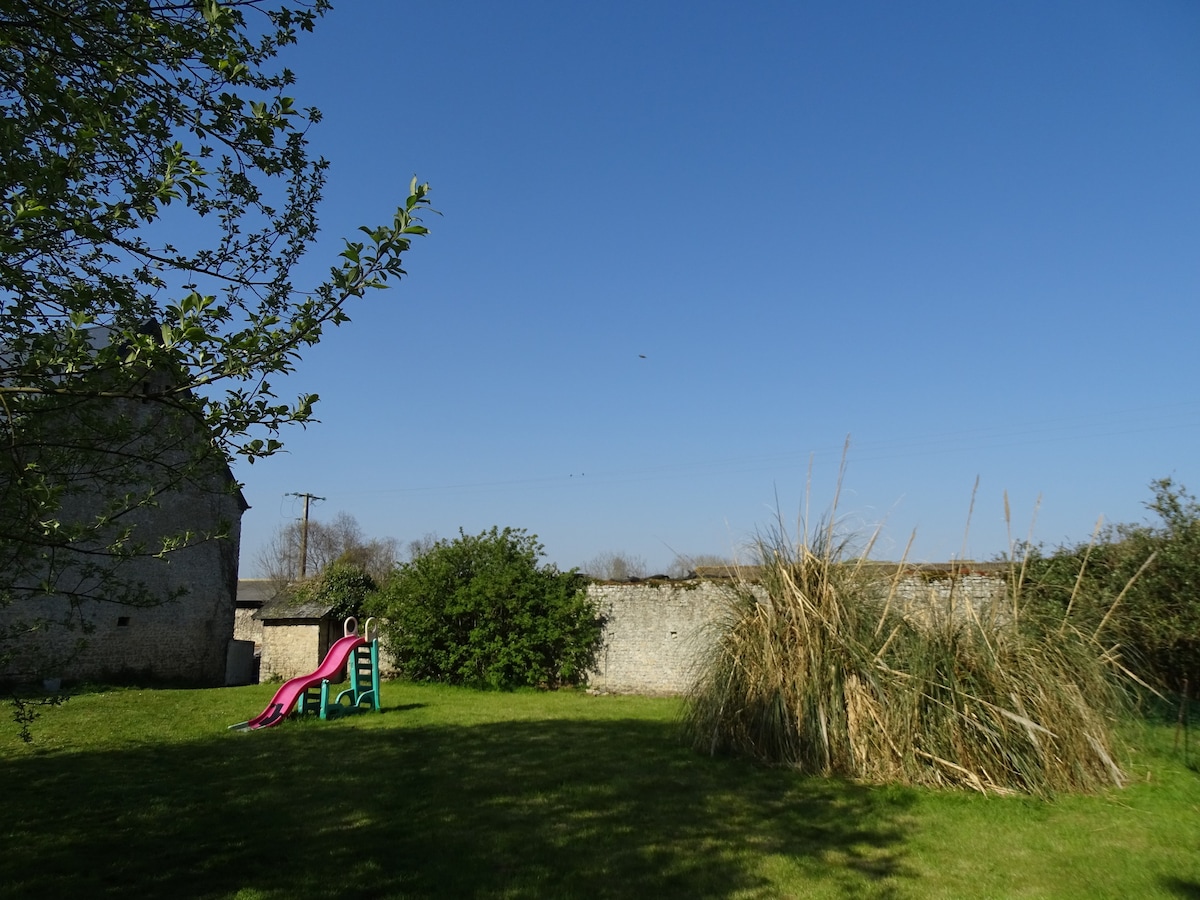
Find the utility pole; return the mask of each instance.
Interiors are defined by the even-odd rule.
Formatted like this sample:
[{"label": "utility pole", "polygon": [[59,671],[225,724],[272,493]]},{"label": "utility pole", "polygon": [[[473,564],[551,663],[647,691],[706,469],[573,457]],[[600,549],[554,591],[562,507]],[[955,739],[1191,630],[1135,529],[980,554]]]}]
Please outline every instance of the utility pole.
[{"label": "utility pole", "polygon": [[299,580],[303,580],[306,575],[307,553],[307,546],[309,515],[310,501],[323,501],[327,498],[320,497],[307,493],[292,492],[287,495],[304,499],[304,511],[302,519],[299,576]]}]

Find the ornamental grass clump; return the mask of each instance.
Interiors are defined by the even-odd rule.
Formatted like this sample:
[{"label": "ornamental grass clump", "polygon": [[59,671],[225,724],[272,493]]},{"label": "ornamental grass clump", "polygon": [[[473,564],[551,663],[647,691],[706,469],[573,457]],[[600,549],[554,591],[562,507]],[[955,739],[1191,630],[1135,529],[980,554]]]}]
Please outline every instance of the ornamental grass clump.
[{"label": "ornamental grass clump", "polygon": [[1116,676],[1119,663],[1115,651],[1072,625],[1069,612],[1054,619],[1023,608],[1021,567],[1014,563],[1006,590],[984,603],[962,596],[960,581],[951,578],[948,594],[921,604],[902,597],[903,563],[883,579],[877,567],[862,560],[846,560],[846,548],[829,525],[793,543],[781,527],[758,541],[759,568],[731,588],[727,616],[686,706],[685,727],[692,744],[707,753],[729,752],[817,774],[843,776],[870,781],[1047,795],[1064,791],[1088,791],[1123,782],[1123,774],[1114,760],[1112,728],[1126,696]]}]

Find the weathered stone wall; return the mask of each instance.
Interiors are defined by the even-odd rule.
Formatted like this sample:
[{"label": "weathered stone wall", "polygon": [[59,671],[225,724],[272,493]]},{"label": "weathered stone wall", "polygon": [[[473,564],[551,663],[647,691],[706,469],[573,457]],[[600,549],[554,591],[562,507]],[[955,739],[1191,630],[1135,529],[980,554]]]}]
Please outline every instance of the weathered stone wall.
[{"label": "weathered stone wall", "polygon": [[682,693],[690,686],[697,661],[702,658],[714,639],[713,624],[720,618],[728,588],[718,583],[703,581],[688,582],[651,582],[635,584],[592,584],[587,591],[605,619],[604,641],[588,683],[593,689],[625,693],[664,694]]},{"label": "weathered stone wall", "polygon": [[323,654],[319,644],[326,629],[322,623],[300,623],[280,622],[264,624],[261,648],[260,681],[279,679],[285,680],[314,671]]},{"label": "weathered stone wall", "polygon": [[[7,557],[13,602],[0,611],[0,631],[17,635],[1,647],[0,679],[23,680],[51,677],[91,679],[124,673],[210,685],[224,684],[228,646],[233,634],[241,517],[246,505],[225,463],[201,425],[171,405],[124,398],[63,405],[27,421],[31,433],[26,464],[39,464],[64,489],[53,515],[67,536],[79,526],[82,537],[44,548],[25,548]],[[155,373],[140,385],[148,394],[170,386],[170,376]],[[115,545],[135,549],[133,557],[118,562],[109,551]],[[71,446],[69,454],[54,453],[55,446]],[[155,488],[153,502],[144,501],[149,488]],[[30,629],[40,619],[50,627]],[[174,546],[159,559],[154,553]]]},{"label": "weathered stone wall", "polygon": [[235,640],[248,641],[261,648],[263,638],[263,622],[253,617],[257,609],[240,607],[235,610],[234,635]]},{"label": "weathered stone wall", "polygon": [[285,680],[314,672],[324,659],[329,647],[341,636],[341,623],[324,620],[299,620],[273,619],[263,622],[260,664],[260,681]]},{"label": "weathered stone wall", "polygon": [[[228,646],[233,636],[241,509],[240,495],[224,488],[209,490],[196,487],[163,494],[158,507],[136,511],[140,536],[168,535],[216,529],[220,522],[228,536],[175,550],[164,558],[142,557],[123,562],[117,572],[122,581],[143,584],[151,597],[164,599],[156,605],[140,607],[87,599],[73,615],[65,598],[20,599],[0,612],[0,624],[44,619],[55,622],[73,618],[75,630],[54,627],[25,636],[16,645],[11,659],[0,673],[0,679],[26,681],[52,676],[80,680],[127,673],[207,685],[224,685]],[[182,588],[182,596],[169,600]]]},{"label": "weathered stone wall", "polygon": [[910,619],[923,623],[941,620],[944,616],[960,617],[968,614],[968,608],[978,615],[1004,592],[1006,580],[1000,573],[990,574],[969,574],[952,577],[933,577],[917,574],[901,579],[896,585],[894,600]]},{"label": "weathered stone wall", "polygon": [[378,635],[379,645],[378,659],[381,677],[389,679],[399,677],[401,674],[396,664],[394,656],[390,649],[387,635],[381,631]]},{"label": "weathered stone wall", "polygon": [[[716,626],[727,607],[730,585],[717,581],[647,582],[632,584],[591,584],[587,590],[605,618],[604,643],[588,683],[592,689],[619,693],[680,694],[687,691],[695,678],[697,666],[713,646],[717,636]],[[1001,575],[993,573],[949,577],[919,572],[899,580],[894,595],[895,607],[919,622],[950,612],[954,616],[965,614],[968,602],[977,610],[1001,593],[1006,583]],[[881,591],[888,590],[888,582],[881,582]],[[950,606],[952,583],[955,606]]]}]

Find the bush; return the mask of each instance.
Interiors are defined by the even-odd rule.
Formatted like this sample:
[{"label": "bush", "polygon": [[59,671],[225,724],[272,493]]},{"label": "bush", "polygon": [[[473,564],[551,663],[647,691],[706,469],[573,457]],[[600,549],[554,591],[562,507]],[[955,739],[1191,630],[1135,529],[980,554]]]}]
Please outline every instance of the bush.
[{"label": "bush", "polygon": [[538,566],[544,550],[537,538],[521,529],[493,529],[471,537],[461,531],[457,540],[440,540],[419,556],[399,566],[373,601],[372,611],[385,620],[384,633],[399,670],[416,681],[437,681],[481,687],[556,686],[582,683],[592,663],[601,637],[602,622],[585,591],[585,579],[574,571],[560,572],[554,565]]},{"label": "bush", "polygon": [[1051,611],[1060,611],[1073,603],[1073,614],[1083,627],[1101,631],[1100,638],[1119,646],[1123,662],[1140,679],[1158,688],[1181,692],[1186,684],[1194,697],[1200,688],[1200,503],[1181,486],[1166,478],[1152,482],[1153,499],[1144,504],[1159,520],[1150,524],[1116,524],[1104,529],[1092,544],[1060,547],[1050,552],[1032,550],[1026,570],[1026,591]]}]

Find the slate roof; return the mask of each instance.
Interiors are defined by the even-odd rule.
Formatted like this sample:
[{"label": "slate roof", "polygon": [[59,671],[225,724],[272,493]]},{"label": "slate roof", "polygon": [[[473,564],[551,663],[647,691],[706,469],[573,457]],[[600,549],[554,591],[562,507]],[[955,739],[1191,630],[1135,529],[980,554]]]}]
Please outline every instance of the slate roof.
[{"label": "slate roof", "polygon": [[265,604],[253,614],[252,618],[260,621],[294,619],[317,620],[326,618],[332,610],[333,604],[326,601],[299,601],[289,595],[285,595],[276,598]]},{"label": "slate roof", "polygon": [[257,608],[262,606],[275,598],[278,592],[277,582],[272,579],[238,579],[236,603],[238,607],[246,608],[250,607]]}]

